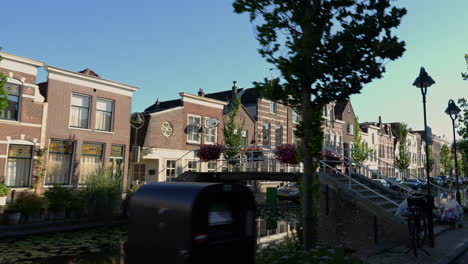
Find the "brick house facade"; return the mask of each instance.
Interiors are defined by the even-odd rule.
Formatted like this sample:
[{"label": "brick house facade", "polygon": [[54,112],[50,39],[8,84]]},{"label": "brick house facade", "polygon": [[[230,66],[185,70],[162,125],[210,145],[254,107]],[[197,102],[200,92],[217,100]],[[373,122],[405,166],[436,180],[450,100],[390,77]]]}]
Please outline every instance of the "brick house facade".
[{"label": "brick house facade", "polygon": [[31,189],[36,180],[36,176],[33,169],[34,161],[38,151],[44,146],[44,140],[45,126],[43,126],[43,119],[46,118],[47,104],[42,97],[36,84],[37,68],[44,66],[43,62],[38,61],[2,52],[0,52],[3,59],[0,63],[0,72],[7,77],[7,82],[4,87],[8,94],[8,107],[0,112],[0,181],[11,187],[17,191],[23,191]]},{"label": "brick house facade", "polygon": [[66,186],[78,186],[85,183],[88,176],[92,175],[99,168],[103,166],[111,166],[115,172],[121,173],[124,189],[127,184],[128,157],[129,151],[130,129],[128,125],[131,111],[131,103],[133,92],[138,91],[136,87],[101,78],[89,69],[79,72],[75,72],[51,66],[45,66],[48,76],[47,82],[39,84],[42,93],[46,98],[48,105],[48,115],[45,123],[47,127],[45,137],[46,141],[45,145],[48,149],[47,158],[47,170],[45,180],[46,187],[58,182]]}]

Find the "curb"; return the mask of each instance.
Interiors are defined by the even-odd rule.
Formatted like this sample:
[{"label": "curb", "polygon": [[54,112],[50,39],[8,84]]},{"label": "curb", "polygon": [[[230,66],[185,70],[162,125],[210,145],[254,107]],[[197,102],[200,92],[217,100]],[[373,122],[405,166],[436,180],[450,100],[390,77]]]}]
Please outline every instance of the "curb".
[{"label": "curb", "polygon": [[465,239],[464,241],[455,246],[455,250],[450,254],[442,258],[437,264],[449,264],[459,257],[468,250],[468,239]]}]

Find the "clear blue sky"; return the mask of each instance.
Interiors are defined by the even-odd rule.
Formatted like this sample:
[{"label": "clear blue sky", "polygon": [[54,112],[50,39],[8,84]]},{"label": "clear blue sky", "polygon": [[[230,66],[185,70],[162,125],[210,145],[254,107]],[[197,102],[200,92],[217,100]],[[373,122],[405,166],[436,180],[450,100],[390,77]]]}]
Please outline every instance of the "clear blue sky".
[{"label": "clear blue sky", "polygon": [[[232,1],[222,0],[206,0],[202,1],[186,0],[171,1],[153,0],[88,0],[74,1],[52,0],[21,0],[1,3],[2,24],[0,43],[3,51],[43,61],[48,64],[77,71],[89,67],[105,78],[141,87],[134,97],[133,110],[139,112],[154,102],[158,96],[162,100],[176,99],[181,91],[195,93],[201,88],[208,92],[230,89],[233,80],[238,80],[238,87],[250,87],[252,82],[269,76],[269,67],[257,53],[258,44],[255,39],[255,33],[246,16],[234,14],[231,5]],[[384,122],[402,121],[407,123],[414,129],[423,129],[421,94],[419,90],[411,85],[423,65],[437,83],[428,89],[428,122],[434,133],[447,135],[451,139],[451,121],[444,111],[450,98],[468,97],[468,82],[460,80],[460,73],[466,69],[464,54],[468,52],[468,37],[467,0],[442,1],[438,0],[400,0],[395,2],[409,10],[396,34],[407,43],[405,54],[399,60],[387,63],[387,70],[383,78],[366,85],[360,94],[352,96],[352,102],[361,121],[377,121],[381,115]]]}]

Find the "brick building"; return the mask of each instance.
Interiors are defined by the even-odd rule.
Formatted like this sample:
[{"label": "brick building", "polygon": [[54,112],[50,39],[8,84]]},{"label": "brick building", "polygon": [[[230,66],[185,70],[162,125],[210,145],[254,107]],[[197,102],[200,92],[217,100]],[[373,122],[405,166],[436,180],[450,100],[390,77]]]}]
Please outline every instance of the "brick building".
[{"label": "brick building", "polygon": [[126,187],[130,133],[129,122],[131,110],[132,95],[138,88],[132,86],[101,78],[95,73],[89,69],[79,72],[75,72],[51,66],[45,66],[48,76],[47,82],[39,84],[42,93],[45,97],[48,104],[47,118],[44,122],[47,127],[45,135],[47,150],[47,171],[44,183],[46,187],[58,182],[66,186],[78,186],[85,183],[87,177],[103,166],[112,166],[115,172],[121,173],[124,187]]},{"label": "brick building", "polygon": [[343,141],[344,155],[349,157],[350,153],[347,149],[353,148],[354,136],[355,131],[354,130],[354,121],[356,117],[353,107],[350,100],[342,102],[337,102],[334,107],[335,118],[342,121],[342,129]]},{"label": "brick building", "polygon": [[[133,182],[150,182],[167,181],[185,171],[189,170],[204,171],[213,169],[213,164],[200,162],[194,151],[199,148],[201,144],[209,144],[222,143],[223,108],[228,102],[212,99],[202,95],[197,95],[181,92],[179,99],[161,102],[157,101],[145,110],[145,124],[138,131],[136,140],[138,145],[142,148],[140,162],[133,164],[131,171]],[[220,121],[217,127],[210,128],[206,125],[210,119]],[[134,133],[131,141],[135,140]]]},{"label": "brick building", "polygon": [[36,180],[33,171],[33,162],[38,150],[44,146],[44,142],[45,126],[43,126],[43,121],[47,115],[47,103],[44,102],[44,97],[40,94],[38,86],[36,85],[37,69],[43,66],[43,62],[38,61],[2,52],[0,54],[4,58],[0,62],[0,72],[7,77],[7,82],[4,87],[8,95],[8,107],[0,112],[0,181],[18,191],[26,190],[30,189]]}]

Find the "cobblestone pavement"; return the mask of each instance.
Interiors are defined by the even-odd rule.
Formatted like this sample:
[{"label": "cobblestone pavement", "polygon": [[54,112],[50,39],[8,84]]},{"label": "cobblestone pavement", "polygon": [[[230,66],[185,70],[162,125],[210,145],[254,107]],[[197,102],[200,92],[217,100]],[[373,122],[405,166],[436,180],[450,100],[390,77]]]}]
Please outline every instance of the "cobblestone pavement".
[{"label": "cobblestone pavement", "polygon": [[[468,220],[465,214],[463,228],[451,229],[442,233],[435,238],[435,248],[424,248],[429,252],[430,256],[421,251],[418,251],[418,258],[413,256],[412,252],[404,253],[409,249],[403,246],[402,246],[386,250],[382,250],[379,252],[374,254],[370,254],[371,256],[367,258],[368,264],[396,264],[394,263],[402,264],[406,263],[423,264],[439,264],[446,263],[453,260],[453,254],[468,244]],[[466,253],[465,259],[460,262],[456,262],[459,264],[468,264],[468,253]]]}]

